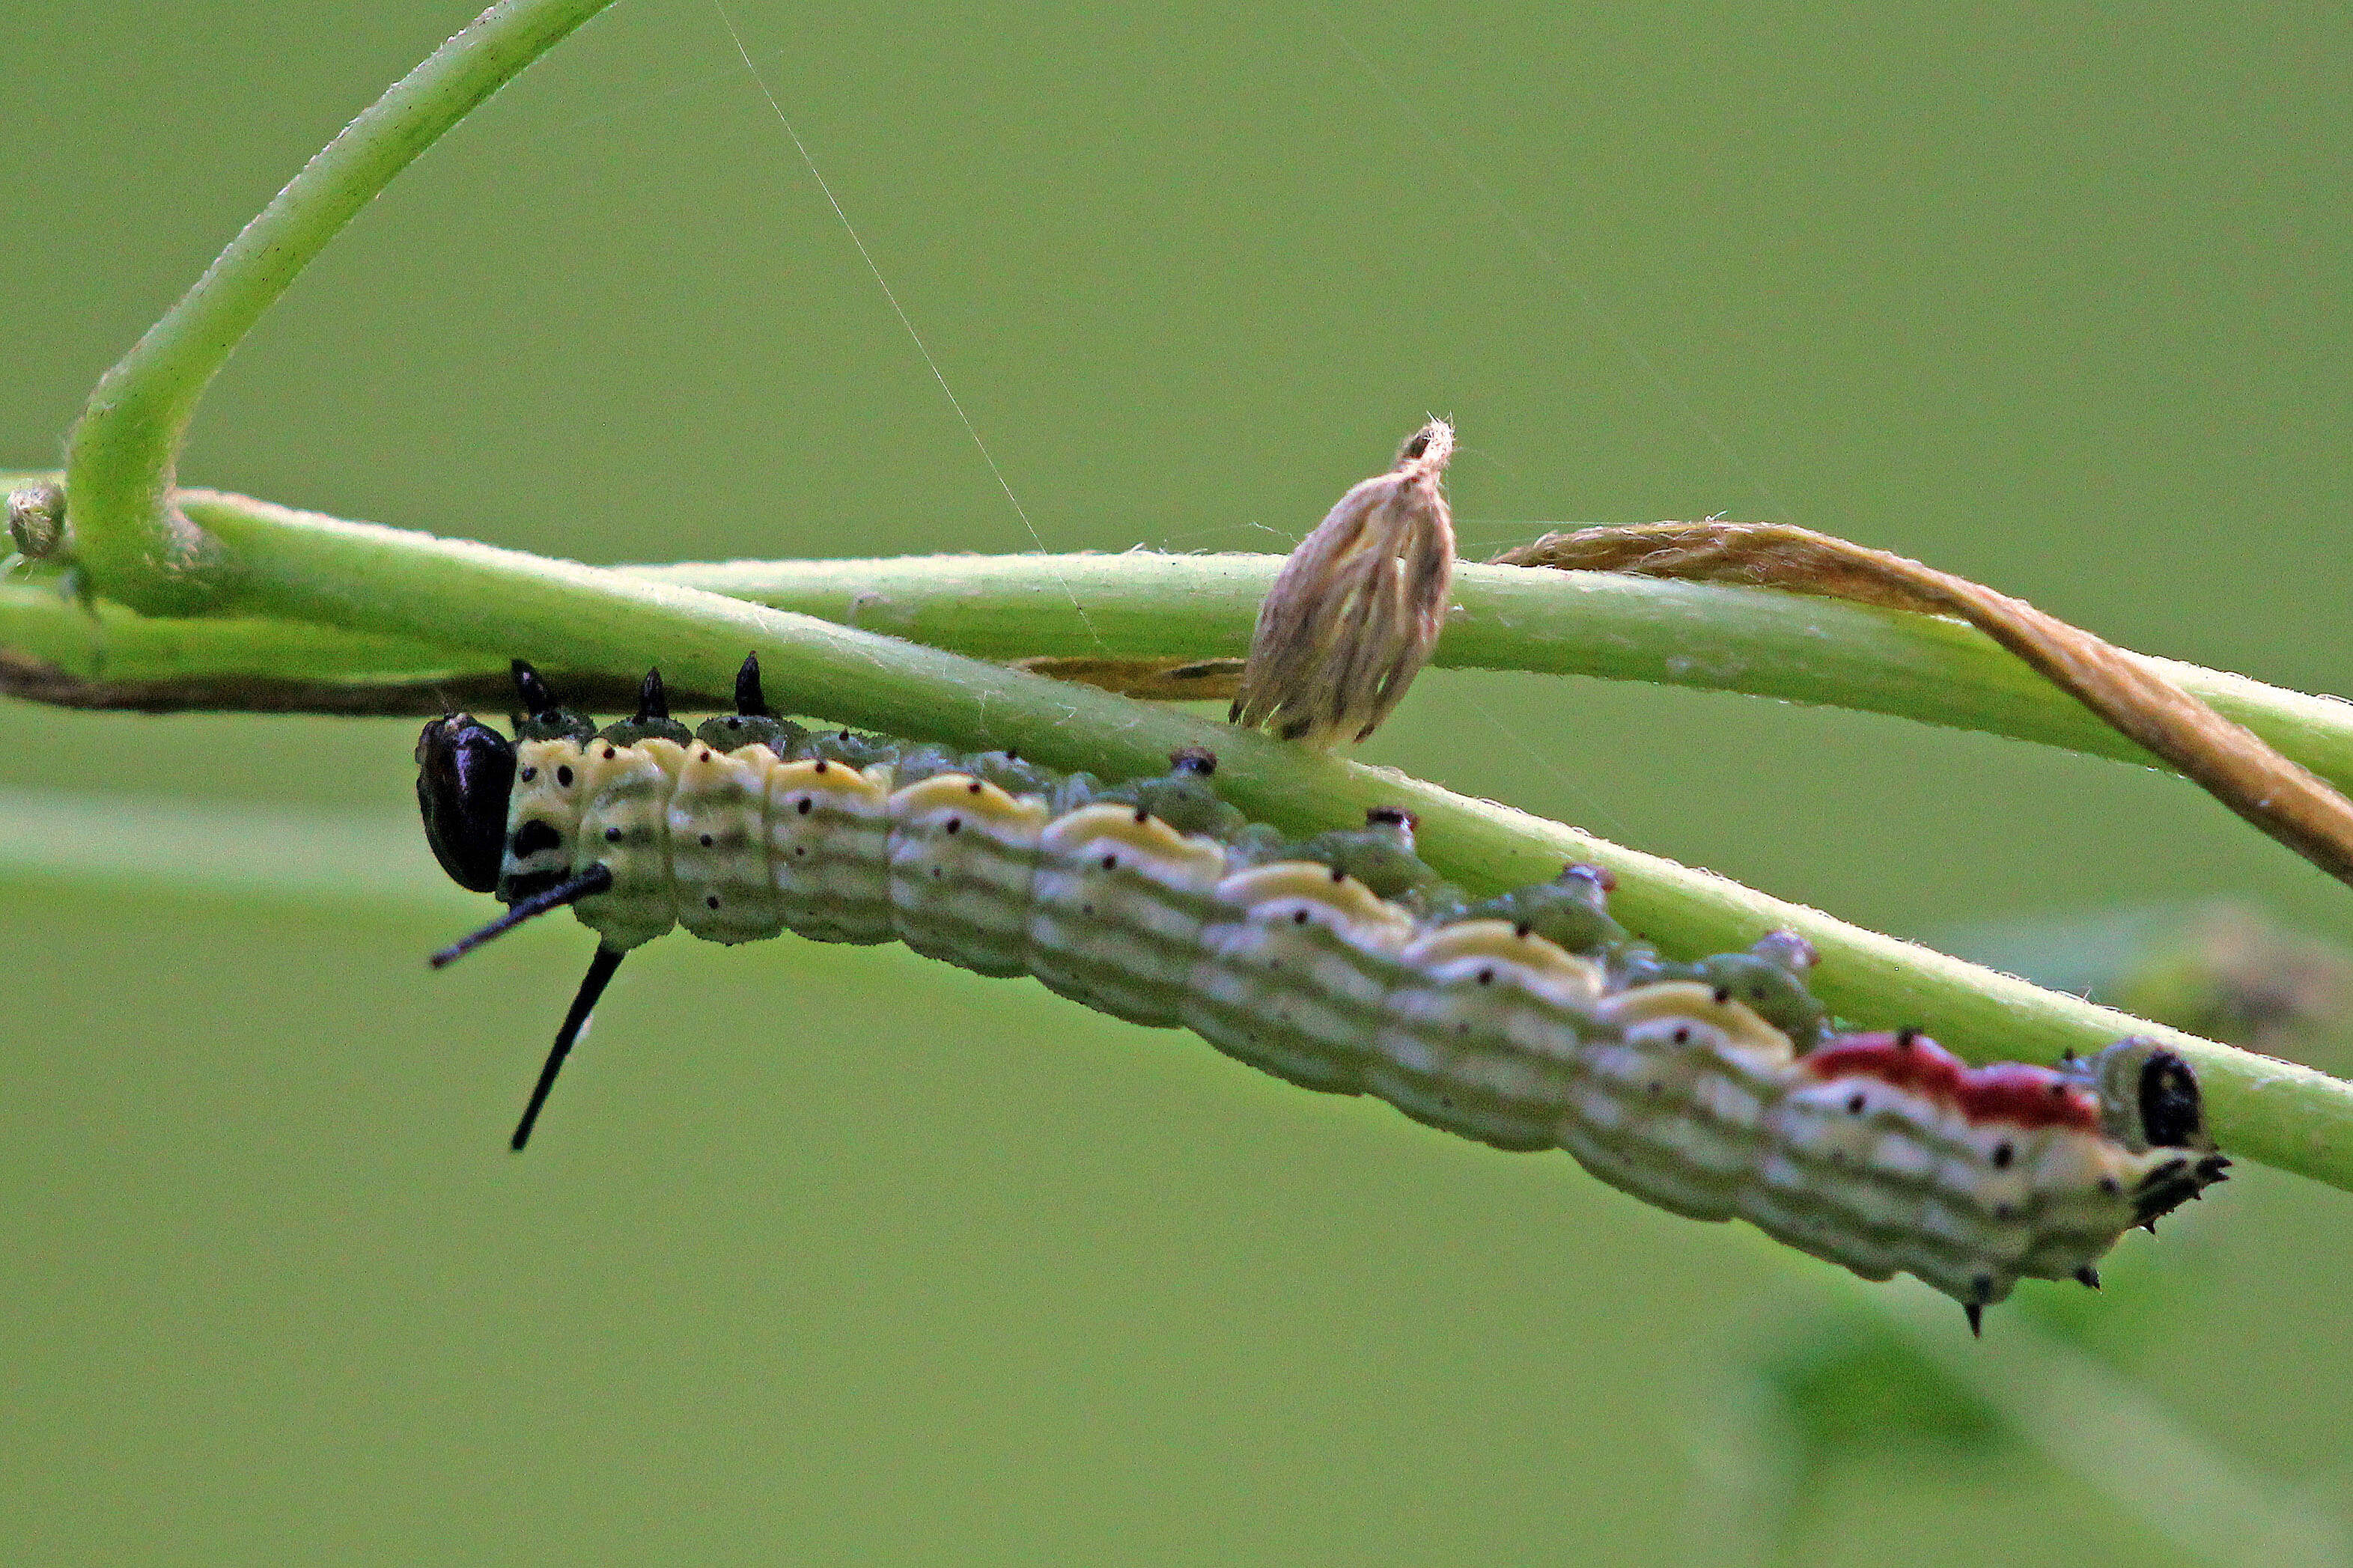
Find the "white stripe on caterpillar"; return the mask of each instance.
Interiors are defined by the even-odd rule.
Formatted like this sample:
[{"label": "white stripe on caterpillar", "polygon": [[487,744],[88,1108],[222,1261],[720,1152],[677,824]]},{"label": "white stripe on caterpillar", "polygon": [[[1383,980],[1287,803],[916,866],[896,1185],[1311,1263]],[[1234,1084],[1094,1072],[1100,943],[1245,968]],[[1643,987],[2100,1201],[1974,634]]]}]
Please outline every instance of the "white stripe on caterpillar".
[{"label": "white stripe on caterpillar", "polygon": [[[596,734],[523,684],[534,715],[513,747],[497,889],[516,914],[568,900],[603,949],[516,1137],[520,1147],[555,1067],[619,954],[678,925],[727,943],[792,931],[821,941],[890,940],[987,975],[1033,974],[1060,994],[1140,1025],[1187,1026],[1229,1054],[1306,1088],[1377,1096],[1417,1120],[1509,1150],[1564,1149],[1601,1179],[1683,1215],[1746,1219],[1785,1242],[1874,1279],[1910,1271],[1978,1311],[2026,1277],[2083,1279],[2121,1236],[2221,1178],[2187,1066],[2145,1042],[2123,1042],[2087,1064],[1970,1068],[1914,1032],[1822,1037],[1820,1007],[1804,993],[1805,943],[1778,932],[1751,952],[1678,966],[1625,938],[1603,911],[1605,877],[1576,867],[1557,883],[1473,905],[1412,857],[1409,821],[1379,812],[1364,830],[1287,847],[1214,799],[1203,758],[1183,758],[1171,778],[1117,788],[1047,773],[998,752],[973,760],[846,734],[818,739],[758,716],[754,670],[745,713],[689,732],[667,719],[649,677],[648,712]],[[449,759],[506,743],[461,716],[427,727],[419,789],[437,853],[469,887],[488,885],[449,824],[470,806]]]}]

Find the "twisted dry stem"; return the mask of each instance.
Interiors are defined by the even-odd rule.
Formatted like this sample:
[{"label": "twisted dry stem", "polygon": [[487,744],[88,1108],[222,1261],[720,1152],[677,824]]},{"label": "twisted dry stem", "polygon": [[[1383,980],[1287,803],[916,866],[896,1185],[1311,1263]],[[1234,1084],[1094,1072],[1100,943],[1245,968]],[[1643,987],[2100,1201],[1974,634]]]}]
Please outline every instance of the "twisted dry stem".
[{"label": "twisted dry stem", "polygon": [[1735,583],[1841,598],[1914,613],[1957,616],[1984,632],[2125,734],[2197,783],[2245,819],[2340,879],[2353,884],[2353,802],[2243,726],[2233,722],[2137,657],[2013,597],[1908,559],[1790,525],[1707,521],[1591,529],[1549,535],[1496,557],[1494,563],[1636,574],[1646,576]]}]

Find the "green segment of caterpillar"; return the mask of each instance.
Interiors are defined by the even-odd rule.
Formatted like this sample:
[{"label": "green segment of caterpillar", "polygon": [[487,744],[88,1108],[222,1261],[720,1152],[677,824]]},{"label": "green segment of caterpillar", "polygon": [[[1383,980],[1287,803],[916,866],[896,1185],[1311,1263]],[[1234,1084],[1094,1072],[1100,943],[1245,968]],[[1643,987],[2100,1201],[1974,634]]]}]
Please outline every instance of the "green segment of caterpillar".
[{"label": "green segment of caterpillar", "polygon": [[1968,1068],[1915,1032],[1835,1034],[1804,980],[1814,955],[1800,937],[1778,931],[1746,951],[1676,963],[1628,935],[1607,912],[1608,873],[1573,865],[1553,881],[1482,900],[1466,897],[1416,856],[1409,816],[1376,809],[1363,827],[1291,842],[1219,799],[1208,752],[1178,752],[1166,776],[1123,782],[1053,773],[1003,751],[970,755],[843,731],[814,732],[769,713],[747,658],[732,712],[691,729],[669,716],[658,673],[649,673],[637,715],[602,729],[562,707],[526,664],[514,666],[522,716],[512,740],[463,713],[432,721],[420,738],[418,795],[429,844],[453,879],[509,904],[507,915],[435,957],[437,967],[525,919],[567,905],[600,942],[512,1141],[523,1148],[568,1050],[625,952],[675,928],[728,944],[783,934],[860,944],[894,941],[986,976],[1031,975],[1061,994],[1138,1025],[1187,1027],[1229,1055],[1308,1089],[1376,1095],[1415,1119],[1505,1150],[1564,1149],[1599,1178],[1695,1219],[1746,1219],[1780,1240],[1875,1280],[1909,1271],[1964,1303],[1973,1325],[2022,1278],[2095,1279],[2094,1265],[2120,1238],[2223,1178],[2189,1066],[2147,1041],[2123,1040],[2088,1061]]}]

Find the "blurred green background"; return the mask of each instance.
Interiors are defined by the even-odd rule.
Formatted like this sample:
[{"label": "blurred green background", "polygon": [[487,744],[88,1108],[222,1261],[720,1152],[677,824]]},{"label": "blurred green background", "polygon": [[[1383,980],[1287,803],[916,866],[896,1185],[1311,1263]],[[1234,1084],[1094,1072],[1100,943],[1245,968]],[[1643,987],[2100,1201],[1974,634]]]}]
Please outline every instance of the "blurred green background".
[{"label": "blurred green background", "polygon": [[[77,715],[0,703],[0,1559],[15,1562],[1688,1562],[1768,1550],[1819,1563],[2229,1562],[2253,1550],[2228,1511],[2168,1531],[2144,1503],[2181,1495],[2169,1473],[2103,1489],[2001,1426],[1922,1418],[1916,1367],[1837,1354],[1820,1442],[1744,1422],[1757,1386],[1820,1394],[1816,1348],[1861,1343],[1828,1268],[1620,1198],[1559,1159],[1502,1155],[1253,1075],[1198,1045],[889,951],[660,942],[626,972],[526,1160],[503,1137],[590,944],[553,921],[437,977],[420,959],[481,910],[439,879],[412,826],[410,724]],[[2353,233],[2343,195],[2353,16],[2342,7],[1289,5],[1210,14],[1079,5],[848,10],[728,0],[733,20],[1050,548],[1283,549],[1430,410],[1461,421],[1452,492],[1470,555],[1556,521],[1778,516],[1975,575],[2130,645],[2316,690],[2353,689],[2346,641]],[[183,474],[292,504],[596,560],[1033,548],[704,0],[625,0],[449,136],[363,216],[254,334],[205,405]],[[1433,674],[1366,754],[1909,936],[2230,894],[2329,940],[2353,937],[2347,893],[2176,779],[1892,721],[1590,682]],[[17,0],[0,7],[0,465],[45,466],[90,384],[320,143],[470,14],[470,2],[226,6],[176,0]],[[2028,1308],[1992,1315],[1985,1355],[2043,1344],[2167,1415],[2192,1456],[2315,1516],[2353,1514],[2345,1196],[2250,1169],[2116,1274],[2088,1331]],[[1797,1476],[1781,1539],[1724,1476]],[[2095,1421],[2057,1445],[2121,1451]]]}]

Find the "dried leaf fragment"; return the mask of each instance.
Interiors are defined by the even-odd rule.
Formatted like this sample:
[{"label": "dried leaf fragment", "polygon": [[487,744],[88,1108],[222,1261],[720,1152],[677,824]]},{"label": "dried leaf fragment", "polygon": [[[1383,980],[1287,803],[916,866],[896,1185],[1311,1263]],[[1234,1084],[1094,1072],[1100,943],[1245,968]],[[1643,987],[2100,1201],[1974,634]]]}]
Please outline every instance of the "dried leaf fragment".
[{"label": "dried leaf fragment", "polygon": [[1498,555],[1492,563],[1591,570],[1775,588],[1966,620],[2247,820],[2341,880],[2353,884],[2353,804],[2325,781],[2168,679],[2138,656],[2009,595],[1909,559],[1791,525],[1709,521],[1588,529],[1552,534]]},{"label": "dried leaf fragment", "polygon": [[1430,657],[1442,626],[1451,585],[1456,544],[1440,479],[1453,448],[1452,426],[1434,418],[1404,442],[1393,469],[1354,485],[1290,556],[1261,605],[1230,720],[1321,749],[1367,738],[1389,714]]},{"label": "dried leaf fragment", "polygon": [[1239,692],[1243,659],[1226,658],[1177,660],[1041,656],[1013,661],[1014,667],[1033,674],[1094,687],[1139,700],[1187,701],[1230,700]]}]

